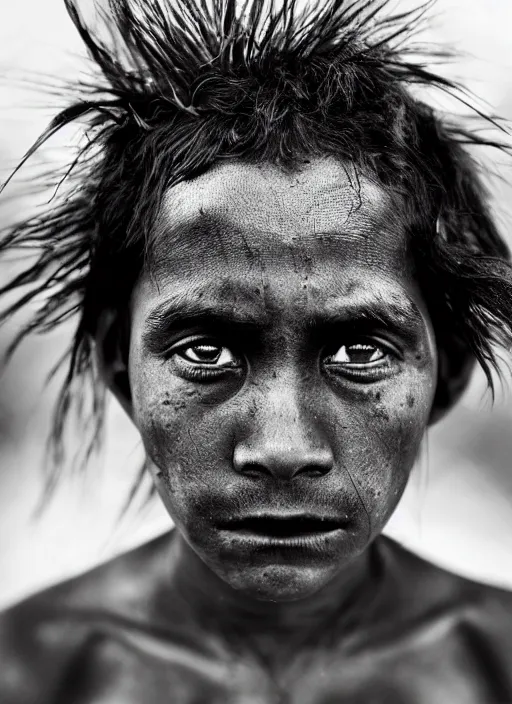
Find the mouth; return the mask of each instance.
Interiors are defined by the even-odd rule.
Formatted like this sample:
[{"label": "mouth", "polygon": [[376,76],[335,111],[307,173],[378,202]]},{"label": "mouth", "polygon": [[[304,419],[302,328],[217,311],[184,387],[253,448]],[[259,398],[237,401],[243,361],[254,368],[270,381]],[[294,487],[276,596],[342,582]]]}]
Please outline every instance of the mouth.
[{"label": "mouth", "polygon": [[232,519],[220,525],[221,529],[253,536],[260,536],[264,538],[281,540],[285,539],[317,537],[345,528],[345,522],[339,519],[334,519],[330,517],[316,516],[305,514],[288,516],[279,516],[265,515],[251,516],[239,519]]}]

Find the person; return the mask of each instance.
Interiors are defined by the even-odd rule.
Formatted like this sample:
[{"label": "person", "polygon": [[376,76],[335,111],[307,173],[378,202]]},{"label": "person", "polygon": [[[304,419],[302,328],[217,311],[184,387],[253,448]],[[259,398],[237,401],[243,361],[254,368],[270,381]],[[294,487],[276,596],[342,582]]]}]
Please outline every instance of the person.
[{"label": "person", "polygon": [[76,120],[85,123],[86,139],[43,211],[3,233],[1,252],[28,246],[39,253],[2,290],[5,318],[32,301],[39,307],[12,344],[12,350],[29,333],[51,330],[73,315],[78,319],[66,380],[56,411],[52,450],[55,466],[63,466],[65,426],[75,403],[90,401],[90,417],[83,409],[85,454],[99,441],[106,389],[117,397],[140,433],[155,486],[176,527],[172,532],[7,610],[0,619],[0,699],[3,704],[293,703],[498,704],[512,701],[512,598],[508,592],[459,577],[424,561],[381,534],[404,489],[426,431],[453,407],[468,383],[475,361],[483,367],[491,386],[499,348],[511,350],[512,276],[506,247],[494,222],[471,146],[498,146],[501,142],[432,109],[415,95],[417,85],[457,94],[457,87],[411,58],[404,41],[423,19],[423,9],[390,16],[385,2],[327,2],[299,7],[294,1],[111,0],[93,28],[72,0],[65,2],[99,72],[72,87],[76,99],[56,117],[26,158],[62,127]]}]

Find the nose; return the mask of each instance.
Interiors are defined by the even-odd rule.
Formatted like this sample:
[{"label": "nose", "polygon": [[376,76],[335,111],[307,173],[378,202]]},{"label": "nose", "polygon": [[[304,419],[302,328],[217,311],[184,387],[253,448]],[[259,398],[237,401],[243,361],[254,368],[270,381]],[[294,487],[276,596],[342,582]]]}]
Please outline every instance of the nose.
[{"label": "nose", "polygon": [[279,384],[269,393],[265,395],[253,409],[249,431],[242,440],[236,444],[233,457],[233,464],[236,471],[247,476],[258,477],[270,477],[283,480],[292,480],[300,475],[315,478],[321,477],[332,471],[334,460],[332,450],[322,434],[318,414],[310,412],[300,400],[306,398],[290,385],[286,386]]},{"label": "nose", "polygon": [[329,451],[321,448],[304,451],[299,447],[276,442],[257,448],[237,445],[234,455],[234,466],[237,471],[248,476],[254,477],[267,475],[277,479],[290,480],[299,475],[311,477],[322,477],[332,469],[332,457]]}]

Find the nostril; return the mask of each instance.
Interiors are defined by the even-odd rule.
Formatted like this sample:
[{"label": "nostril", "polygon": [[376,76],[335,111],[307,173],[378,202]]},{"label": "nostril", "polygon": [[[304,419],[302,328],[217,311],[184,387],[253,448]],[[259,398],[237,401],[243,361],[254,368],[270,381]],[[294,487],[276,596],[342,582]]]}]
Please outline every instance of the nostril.
[{"label": "nostril", "polygon": [[290,444],[279,443],[275,441],[256,445],[243,442],[238,444],[234,449],[233,466],[238,473],[255,478],[272,477],[277,479],[290,480],[296,477],[308,478],[319,478],[329,473],[333,467],[334,461],[333,456],[329,448],[298,447]]},{"label": "nostril", "polygon": [[240,457],[235,456],[234,467],[240,473],[251,478],[272,477],[291,480],[297,477],[312,478],[310,479],[319,478],[329,473],[332,468],[332,462],[302,462],[296,458],[293,462],[289,457],[287,461],[280,461],[275,458],[267,458],[267,461],[259,461],[247,458],[247,461],[240,461]]},{"label": "nostril", "polygon": [[261,476],[272,476],[272,471],[262,464],[255,462],[248,462],[237,468],[244,475],[252,477],[257,478]]},{"label": "nostril", "polygon": [[304,475],[308,477],[315,478],[322,477],[330,471],[330,467],[328,466],[308,465],[297,471],[294,476],[302,476]]}]

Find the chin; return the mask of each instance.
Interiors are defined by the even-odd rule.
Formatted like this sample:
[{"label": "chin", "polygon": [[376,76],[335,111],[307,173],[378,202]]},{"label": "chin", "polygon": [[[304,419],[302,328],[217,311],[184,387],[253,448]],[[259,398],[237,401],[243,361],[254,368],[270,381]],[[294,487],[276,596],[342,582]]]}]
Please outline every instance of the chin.
[{"label": "chin", "polygon": [[330,582],[337,570],[333,569],[320,569],[311,567],[276,564],[256,567],[221,576],[236,590],[251,598],[261,601],[278,602],[290,602],[307,598],[318,592]]}]

